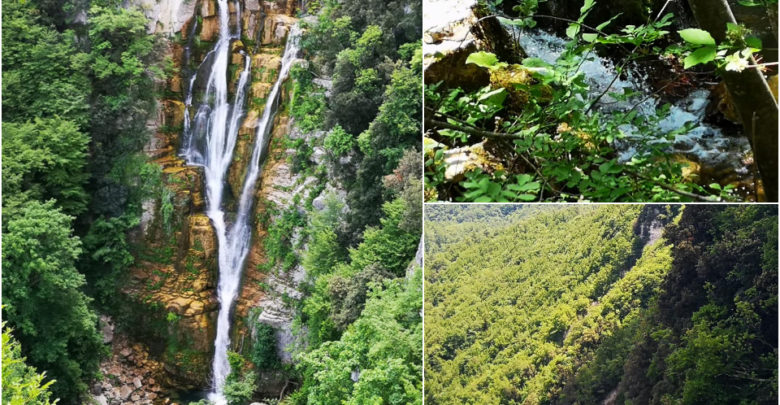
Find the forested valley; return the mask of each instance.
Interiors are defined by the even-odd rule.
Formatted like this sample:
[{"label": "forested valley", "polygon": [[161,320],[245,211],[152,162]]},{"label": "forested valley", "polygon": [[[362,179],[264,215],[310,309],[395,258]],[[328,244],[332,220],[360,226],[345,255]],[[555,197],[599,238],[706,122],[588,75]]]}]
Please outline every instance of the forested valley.
[{"label": "forested valley", "polygon": [[500,205],[428,205],[425,212],[425,401],[430,404],[773,404],[778,402],[778,314],[777,309],[778,225],[777,206],[653,205],[542,206]]},{"label": "forested valley", "polygon": [[172,0],[119,2],[111,0],[15,0],[2,3],[2,219],[2,303],[3,333],[2,396],[4,404],[312,404],[421,403],[422,382],[421,177],[420,125],[421,121],[421,3],[416,1]]}]

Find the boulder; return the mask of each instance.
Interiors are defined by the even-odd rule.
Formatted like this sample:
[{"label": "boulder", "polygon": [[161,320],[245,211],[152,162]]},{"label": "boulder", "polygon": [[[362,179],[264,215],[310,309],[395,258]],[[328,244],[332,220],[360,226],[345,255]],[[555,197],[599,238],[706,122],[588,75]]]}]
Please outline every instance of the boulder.
[{"label": "boulder", "polygon": [[119,390],[119,397],[122,399],[127,400],[130,396],[134,390],[131,386],[127,385],[123,385]]}]

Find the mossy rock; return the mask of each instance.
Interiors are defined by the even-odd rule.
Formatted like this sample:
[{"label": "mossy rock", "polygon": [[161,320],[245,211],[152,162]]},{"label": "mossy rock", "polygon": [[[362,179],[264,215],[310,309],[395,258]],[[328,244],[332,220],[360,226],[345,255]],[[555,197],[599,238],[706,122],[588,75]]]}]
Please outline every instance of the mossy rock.
[{"label": "mossy rock", "polygon": [[500,68],[490,71],[490,81],[491,87],[495,89],[502,88],[506,89],[509,94],[506,106],[509,111],[515,111],[520,109],[532,96],[538,102],[547,102],[551,100],[553,95],[552,88],[548,85],[538,83],[533,77],[533,73],[528,68],[515,64]]}]

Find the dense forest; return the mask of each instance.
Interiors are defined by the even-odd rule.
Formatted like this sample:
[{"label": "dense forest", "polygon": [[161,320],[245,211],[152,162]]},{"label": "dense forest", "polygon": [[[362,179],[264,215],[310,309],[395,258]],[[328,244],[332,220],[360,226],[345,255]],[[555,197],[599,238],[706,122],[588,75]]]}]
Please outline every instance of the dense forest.
[{"label": "dense forest", "polygon": [[[210,403],[205,394],[216,389],[224,396],[217,403],[244,404],[263,399],[267,403],[309,404],[422,403],[422,273],[415,255],[420,244],[422,207],[419,138],[421,123],[420,1],[306,1],[228,2],[205,0],[172,2],[191,13],[184,24],[166,32],[149,19],[159,8],[143,2],[14,0],[2,3],[3,94],[2,163],[3,404],[60,404],[110,403]],[[215,345],[217,265],[208,252],[218,250],[192,235],[205,206],[197,200],[205,183],[202,167],[188,168],[179,156],[187,131],[183,116],[197,122],[196,111],[188,112],[187,92],[202,85],[193,79],[189,89],[183,84],[210,63],[201,63],[219,51],[217,12],[226,12],[242,37],[230,39],[232,55],[225,70],[230,96],[241,93],[237,63],[264,52],[278,59],[294,25],[300,29],[300,51],[275,103],[279,104],[268,161],[307,181],[305,190],[281,205],[259,199],[252,214],[251,246],[262,254],[261,264],[249,259],[254,279],[243,279],[242,287],[270,297],[274,277],[303,268],[302,281],[278,297],[295,316],[287,331],[256,320],[263,309],[255,298],[247,315],[233,318],[230,372],[223,386],[213,388],[207,380]],[[256,94],[232,108],[246,108],[246,122],[258,121],[268,94],[258,94],[281,75],[278,67],[255,66],[260,57],[246,63],[255,70],[245,86]],[[184,297],[204,296],[205,308],[188,297],[187,308],[160,301],[163,293]],[[259,10],[277,13],[258,25],[253,19]],[[239,141],[234,161],[249,161]],[[247,342],[236,338],[239,329],[249,331]],[[285,32],[280,44],[264,39]],[[280,392],[267,381],[281,377]],[[289,346],[281,347],[281,336],[292,336]],[[171,142],[163,147],[154,146],[163,138]],[[273,17],[289,25],[270,25]],[[172,105],[185,112],[170,113]]]},{"label": "dense forest", "polygon": [[545,206],[454,206],[428,205],[425,214],[425,348],[426,404],[598,404],[772,404],[777,402],[778,323],[777,319],[778,221],[776,206],[655,205]]},{"label": "dense forest", "polygon": [[425,135],[425,201],[488,202],[661,201],[777,201],[777,0],[707,0],[583,0],[461,0],[454,2],[428,0],[424,19]]}]

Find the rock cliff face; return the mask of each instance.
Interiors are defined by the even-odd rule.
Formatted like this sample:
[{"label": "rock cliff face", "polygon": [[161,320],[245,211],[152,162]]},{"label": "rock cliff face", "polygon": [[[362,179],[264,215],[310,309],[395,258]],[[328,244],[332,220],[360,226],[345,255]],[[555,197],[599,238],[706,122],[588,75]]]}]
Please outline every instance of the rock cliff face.
[{"label": "rock cliff face", "polygon": [[[129,347],[142,347],[152,363],[160,365],[154,371],[156,383],[165,392],[203,389],[208,387],[218,306],[215,290],[217,283],[217,243],[213,227],[204,212],[205,204],[201,168],[187,166],[178,154],[185,111],[184,100],[191,71],[201,63],[216,39],[219,29],[216,0],[141,0],[135,4],[141,6],[149,19],[149,31],[169,35],[166,57],[171,59],[175,68],[164,84],[164,97],[159,102],[157,116],[149,125],[156,132],[144,149],[152,164],[160,168],[162,183],[160,195],[144,203],[144,213],[140,228],[132,236],[137,252],[130,280],[122,289],[128,316],[117,320],[117,328],[126,333]],[[248,111],[242,124],[234,159],[245,163],[251,153],[257,122],[269,90],[279,72],[280,58],[290,25],[294,23],[295,0],[266,1],[238,0],[241,5],[237,10],[235,2],[229,1],[231,22],[241,21],[243,36],[233,43],[233,66],[241,63],[240,51],[251,54],[252,83],[247,102]],[[262,298],[263,292],[248,287],[237,310],[237,319]],[[235,164],[227,175],[230,190],[240,190],[245,164]],[[258,229],[248,267],[253,268],[263,259],[259,248],[263,230]],[[286,135],[287,117],[282,113],[276,118],[273,143],[279,145],[278,138]],[[276,182],[277,171],[267,170],[257,188]],[[139,387],[138,397],[162,402],[164,397],[158,388],[151,397]],[[127,369],[131,363],[117,360],[106,366]],[[247,286],[264,277],[259,274],[247,274]],[[239,69],[231,67],[233,92]],[[241,339],[233,339],[234,343],[241,344]]]}]

